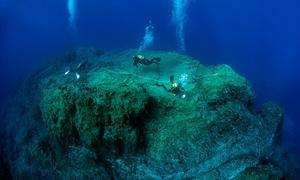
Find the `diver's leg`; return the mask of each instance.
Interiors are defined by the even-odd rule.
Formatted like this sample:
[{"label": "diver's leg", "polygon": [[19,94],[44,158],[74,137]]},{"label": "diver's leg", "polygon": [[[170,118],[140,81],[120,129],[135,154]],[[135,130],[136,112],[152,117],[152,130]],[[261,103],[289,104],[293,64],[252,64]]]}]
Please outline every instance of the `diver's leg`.
[{"label": "diver's leg", "polygon": [[155,57],[157,58],[153,58],[151,59],[152,63],[154,63],[158,64],[161,60],[161,58],[159,57]]}]

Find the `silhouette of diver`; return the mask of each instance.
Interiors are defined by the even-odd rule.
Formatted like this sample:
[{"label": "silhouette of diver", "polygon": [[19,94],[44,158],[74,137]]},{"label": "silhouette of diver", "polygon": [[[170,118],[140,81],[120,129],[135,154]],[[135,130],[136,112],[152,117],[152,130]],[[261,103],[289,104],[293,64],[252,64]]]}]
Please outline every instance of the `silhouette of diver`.
[{"label": "silhouette of diver", "polygon": [[154,63],[156,64],[160,64],[158,63],[162,60],[161,59],[160,57],[155,57],[151,59],[147,59],[143,56],[141,55],[137,55],[133,56],[133,65],[137,67],[138,67],[139,64],[146,65],[150,65]]}]

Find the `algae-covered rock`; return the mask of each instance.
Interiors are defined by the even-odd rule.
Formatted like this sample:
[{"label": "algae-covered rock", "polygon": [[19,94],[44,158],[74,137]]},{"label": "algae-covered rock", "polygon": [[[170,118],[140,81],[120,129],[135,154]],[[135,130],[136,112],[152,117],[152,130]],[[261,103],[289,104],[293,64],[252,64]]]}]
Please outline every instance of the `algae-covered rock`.
[{"label": "algae-covered rock", "polygon": [[91,74],[94,79],[88,83],[76,87],[63,84],[57,84],[57,86],[50,88],[46,88],[42,90],[41,109],[43,115],[43,119],[47,124],[51,133],[64,145],[68,145],[76,143],[82,143],[92,147],[104,154],[111,154],[130,153],[135,152],[139,147],[139,143],[143,140],[141,136],[143,132],[142,125],[145,118],[144,115],[147,107],[150,101],[150,97],[145,88],[137,81],[126,75],[113,74],[107,71]]},{"label": "algae-covered rock", "polygon": [[[274,152],[280,145],[281,129],[284,115],[282,109],[277,105],[271,102],[264,104],[259,111],[253,105],[255,95],[249,82],[227,65],[222,65],[206,67],[196,60],[190,57],[171,52],[149,51],[142,54],[147,58],[161,57],[160,64],[142,65],[137,68],[132,63],[132,56],[136,54],[136,50],[130,50],[115,54],[104,53],[95,49],[79,49],[74,50],[59,58],[55,63],[34,76],[27,87],[35,86],[27,95],[22,96],[26,102],[32,101],[25,106],[30,111],[24,111],[27,118],[24,123],[32,126],[22,128],[22,136],[15,137],[7,132],[6,137],[12,137],[15,143],[6,142],[7,148],[3,152],[9,154],[9,149],[14,149],[21,155],[16,157],[7,156],[6,162],[11,166],[16,178],[31,176],[27,169],[34,169],[34,173],[40,174],[36,177],[94,179],[229,179],[283,177],[284,169],[279,166],[275,166],[272,159]],[[172,90],[177,84],[181,87],[180,92]],[[10,127],[14,127],[14,123],[23,122],[17,118],[15,122],[10,122]]]},{"label": "algae-covered rock", "polygon": [[278,180],[283,178],[283,176],[282,171],[277,167],[276,167],[271,164],[268,164],[264,165],[259,165],[259,166],[254,168],[250,168],[241,173],[237,178],[234,179],[238,180],[256,180],[261,179]]},{"label": "algae-covered rock", "polygon": [[219,105],[227,102],[228,101],[234,101],[243,103],[246,105],[251,104],[254,99],[254,93],[248,81],[243,77],[239,75],[232,69],[226,65],[222,65],[214,67],[208,68],[205,73],[202,77],[199,88],[202,90],[208,103],[213,104]]}]

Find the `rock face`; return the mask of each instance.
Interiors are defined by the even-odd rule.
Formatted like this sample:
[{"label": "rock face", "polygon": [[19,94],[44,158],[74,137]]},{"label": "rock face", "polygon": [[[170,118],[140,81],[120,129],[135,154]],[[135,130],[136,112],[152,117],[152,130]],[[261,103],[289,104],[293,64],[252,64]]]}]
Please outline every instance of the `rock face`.
[{"label": "rock face", "polygon": [[51,88],[42,90],[42,97],[40,105],[42,113],[43,119],[46,123],[51,134],[57,138],[62,145],[83,144],[93,148],[102,156],[106,154],[109,155],[116,155],[126,153],[135,153],[142,141],[143,125],[144,116],[151,100],[142,84],[137,81],[126,76],[103,71],[94,75],[100,78],[95,82],[85,84],[80,87],[76,87],[65,84],[61,84]]},{"label": "rock face", "polygon": [[[144,52],[145,58],[162,57],[159,65],[140,66],[136,68],[132,64],[131,58],[137,51],[131,50],[116,54],[103,54],[94,49],[81,49],[71,52],[32,77],[29,84],[19,96],[24,98],[23,105],[27,119],[16,116],[14,121],[9,123],[11,128],[17,127],[22,120],[25,125],[20,128],[21,133],[16,137],[9,131],[3,134],[7,138],[6,147],[4,151],[7,155],[6,162],[10,165],[13,176],[17,178],[32,176],[54,178],[62,178],[139,179],[246,179],[250,177],[264,178],[272,176],[275,180],[284,177],[284,170],[275,164],[272,156],[279,145],[282,124],[284,115],[282,110],[278,105],[269,102],[263,105],[259,112],[253,106],[255,95],[248,81],[226,65],[205,67],[192,58],[174,53],[160,52]],[[185,90],[178,94],[171,90],[176,81]],[[170,76],[175,78],[170,82]],[[15,152],[9,150],[14,148]]]}]

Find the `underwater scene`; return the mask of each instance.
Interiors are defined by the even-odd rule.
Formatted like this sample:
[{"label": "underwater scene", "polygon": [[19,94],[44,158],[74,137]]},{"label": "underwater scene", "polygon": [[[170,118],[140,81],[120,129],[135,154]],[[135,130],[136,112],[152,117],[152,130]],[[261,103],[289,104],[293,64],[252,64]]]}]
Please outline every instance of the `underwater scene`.
[{"label": "underwater scene", "polygon": [[300,179],[300,47],[300,1],[257,0],[247,1],[233,0],[227,1],[213,0],[44,0],[0,0],[0,175],[0,179],[50,179],[151,180],[265,180]]}]

